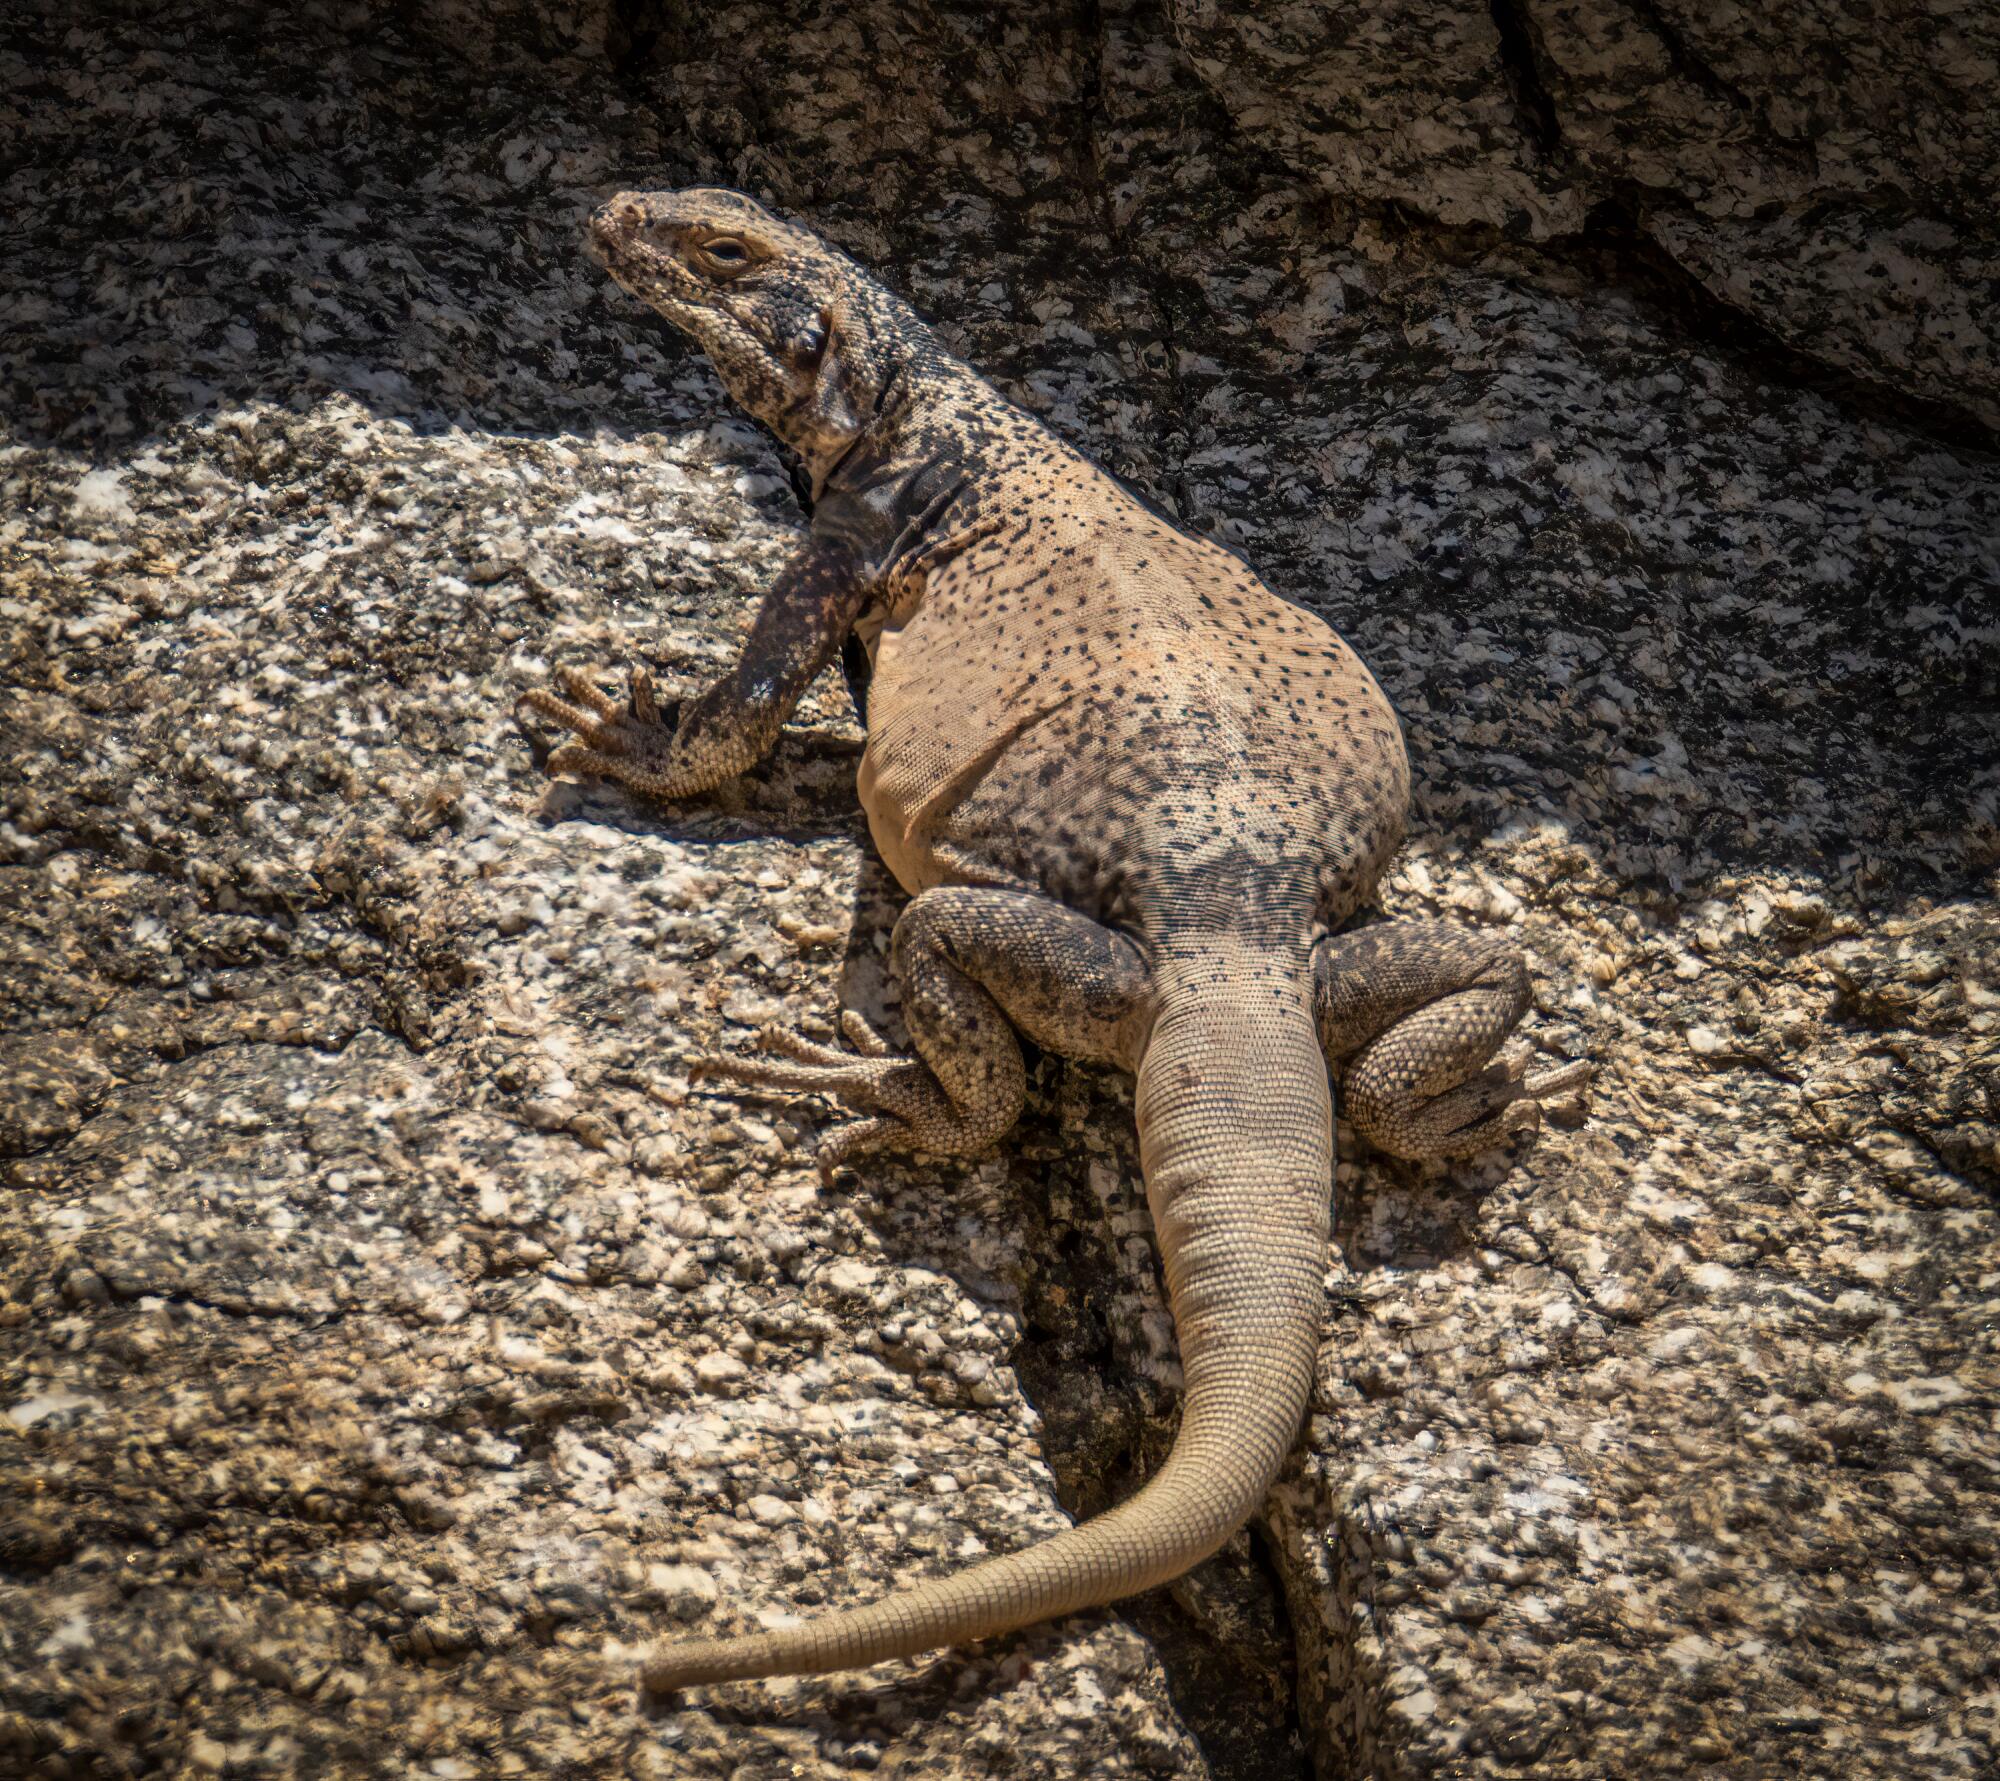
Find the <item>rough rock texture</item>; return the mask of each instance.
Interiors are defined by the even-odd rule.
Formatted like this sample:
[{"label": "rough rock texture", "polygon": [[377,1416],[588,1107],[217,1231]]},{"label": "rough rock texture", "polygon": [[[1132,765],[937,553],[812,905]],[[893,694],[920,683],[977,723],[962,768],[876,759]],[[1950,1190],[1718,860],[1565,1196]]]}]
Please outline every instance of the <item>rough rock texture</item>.
[{"label": "rough rock texture", "polygon": [[[1743,287],[1775,329],[1827,294],[1805,236],[1892,214],[1971,231],[1995,107],[1941,115],[1978,23],[1864,31],[1841,74],[1781,7],[1691,36],[1655,80],[1619,81],[1678,8],[1350,9],[1325,116],[1268,76],[1275,24],[1071,9],[477,6],[48,11],[0,49],[10,132],[0,502],[0,1652],[0,1773],[1379,1776],[1983,1776],[2000,1763],[2000,1038],[1999,465],[1974,441],[1796,383],[1591,217],[1599,180],[1630,181],[1652,235]],[[1539,963],[1541,1035],[1601,1061],[1590,1122],[1467,1171],[1411,1171],[1343,1144],[1323,1389],[1297,1471],[1250,1536],[1169,1596],[900,1670],[714,1691],[653,1722],[633,1712],[626,1654],[673,1624],[738,1627],[1040,1534],[1124,1492],[1164,1451],[1176,1384],[1121,1085],[1045,1061],[1029,1121],[999,1158],[816,1181],[812,1108],[731,1104],[688,1089],[686,1059],[763,1020],[884,1004],[889,897],[849,789],[858,730],[829,681],[766,770],[706,805],[664,812],[540,779],[509,703],[549,662],[644,655],[688,681],[722,661],[802,519],[783,465],[676,340],[605,287],[576,247],[581,215],[608,185],[745,182],[872,259],[1022,401],[1342,627],[1385,681],[1411,731],[1419,809],[1385,907],[1508,926]],[[1853,352],[1874,377],[1974,403],[1985,346],[1895,330],[1867,281],[1843,286]],[[1757,156],[1812,129],[1815,167],[1769,209]],[[1431,54],[1449,72],[1429,110],[1403,94]],[[1432,225],[1525,218],[1514,245]],[[1719,65],[1748,111],[1687,97]],[[1560,140],[1523,156],[1545,99]]]},{"label": "rough rock texture", "polygon": [[2000,234],[1993,197],[2000,181],[2000,9],[1961,0],[1781,0],[1747,7],[1702,0],[1363,0],[1332,8],[1306,0],[1170,0],[1180,41],[1244,132],[1333,193],[1404,205],[1450,225],[1480,224],[1537,240],[1577,235],[1614,219],[1642,231],[1686,273],[1792,346],[1872,381],[1939,401],[2000,425]]}]

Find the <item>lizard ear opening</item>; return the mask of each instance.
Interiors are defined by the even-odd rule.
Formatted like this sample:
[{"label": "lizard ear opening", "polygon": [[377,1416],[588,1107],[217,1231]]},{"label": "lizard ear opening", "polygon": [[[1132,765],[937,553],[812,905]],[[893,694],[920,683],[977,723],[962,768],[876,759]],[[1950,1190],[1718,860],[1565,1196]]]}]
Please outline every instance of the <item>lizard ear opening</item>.
[{"label": "lizard ear opening", "polygon": [[833,308],[822,309],[815,326],[805,330],[805,338],[814,340],[814,352],[797,360],[803,369],[814,371],[814,384],[808,406],[816,424],[824,435],[849,439],[861,430],[867,395],[858,382],[863,363],[849,318]]},{"label": "lizard ear opening", "polygon": [[795,367],[803,371],[817,369],[822,363],[832,338],[832,313],[823,308],[812,320],[804,325],[796,336],[786,344],[786,356]]}]

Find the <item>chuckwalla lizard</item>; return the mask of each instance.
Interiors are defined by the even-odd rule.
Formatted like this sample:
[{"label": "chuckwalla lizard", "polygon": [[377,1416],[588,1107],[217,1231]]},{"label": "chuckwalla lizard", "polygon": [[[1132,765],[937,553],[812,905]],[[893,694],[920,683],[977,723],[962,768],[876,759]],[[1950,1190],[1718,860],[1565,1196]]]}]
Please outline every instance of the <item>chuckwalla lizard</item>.
[{"label": "chuckwalla lizard", "polygon": [[668,801],[700,793],[760,761],[814,675],[857,636],[871,661],[859,794],[881,855],[910,894],[891,951],[914,1055],[897,1053],[850,1011],[841,1021],[851,1052],[776,1030],[762,1038],[784,1060],[716,1059],[708,1067],[741,1083],[832,1097],[861,1115],[821,1145],[827,1164],[889,1146],[967,1156],[999,1141],[1024,1104],[1020,1033],[1053,1052],[1135,1071],[1139,1147],[1185,1374],[1183,1418],[1170,1457],[1134,1498],[1061,1535],[861,1606],[752,1635],[668,1644],[644,1665],[650,1691],[731,1678],[846,1668],[979,1638],[1120,1598],[1175,1577],[1217,1550],[1261,1505],[1303,1420],[1322,1326],[1333,1169],[1332,1066],[1354,1130],[1394,1156],[1432,1159],[1480,1150],[1537,1123],[1542,1102],[1580,1089],[1586,1063],[1529,1075],[1523,1048],[1499,1049],[1530,1000],[1523,959],[1501,939],[1423,920],[1336,930],[1368,897],[1403,831],[1410,778],[1397,719],[1369,670],[1322,619],[1277,597],[1230,551],[1179,530],[950,355],[915,312],[833,247],[734,191],[701,188],[614,196],[591,217],[592,247],[616,281],[699,342],[737,402],[797,453],[812,481],[811,536],[762,599],[739,661],[673,719],[638,668],[622,701],[573,670],[525,702],[575,732],[548,764]]}]

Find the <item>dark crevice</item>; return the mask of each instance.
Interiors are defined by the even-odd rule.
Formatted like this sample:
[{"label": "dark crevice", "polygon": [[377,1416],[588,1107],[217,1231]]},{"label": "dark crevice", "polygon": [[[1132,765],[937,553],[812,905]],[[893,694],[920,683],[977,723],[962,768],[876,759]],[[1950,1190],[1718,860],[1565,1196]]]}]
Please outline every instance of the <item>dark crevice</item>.
[{"label": "dark crevice", "polygon": [[1624,0],[1632,11],[1663,48],[1672,71],[1707,96],[1745,114],[1753,114],[1757,108],[1742,90],[1724,77],[1689,45],[1677,25],[1654,0]]},{"label": "dark crevice", "polygon": [[[2000,451],[2000,429],[1968,407],[1948,400],[1911,394],[1877,378],[1837,366],[1787,340],[1774,327],[1720,295],[1671,254],[1646,226],[1647,215],[1661,207],[1663,195],[1624,181],[1587,181],[1601,195],[1576,232],[1530,246],[1489,225],[1447,223],[1412,203],[1347,195],[1324,219],[1328,236],[1342,238],[1364,218],[1391,240],[1403,239],[1415,254],[1432,253],[1444,264],[1473,268],[1502,252],[1561,279],[1583,272],[1601,289],[1628,294],[1664,313],[1689,343],[1724,358],[1758,381],[1819,395],[1858,421],[1890,424],[1954,451],[1990,454]],[[1521,116],[1524,133],[1546,160],[1566,153],[1560,123],[1525,0],[1488,0],[1500,43],[1501,74]],[[1219,102],[1203,108],[1203,131],[1259,164],[1270,156]],[[1669,57],[1688,80],[1726,85],[1693,54],[1649,7],[1646,16]],[[1189,65],[1189,79],[1205,97],[1213,97]],[[1170,312],[1169,295],[1160,287],[1154,300]],[[1311,168],[1293,168],[1298,178],[1310,182]]]},{"label": "dark crevice", "polygon": [[1541,75],[1533,34],[1522,0],[1489,0],[1489,10],[1499,38],[1502,77],[1519,115],[1526,135],[1543,161],[1558,158],[1563,150],[1562,132],[1554,101]]},{"label": "dark crevice", "polygon": [[[1448,223],[1406,201],[1348,198],[1329,203],[1319,221],[1328,241],[1343,242],[1363,219],[1386,240],[1403,245],[1415,260],[1432,259],[1439,268],[1492,269],[1495,256],[1503,256],[1560,292],[1582,274],[1599,290],[1623,294],[1656,311],[1689,344],[1726,361],[1749,379],[1820,396],[1857,421],[1886,423],[1955,452],[2000,453],[2000,429],[1961,404],[1911,394],[1884,382],[1837,366],[1790,342],[1767,323],[1718,294],[1671,254],[1647,228],[1645,219],[1661,197],[1630,184],[1608,190],[1575,233],[1538,244],[1522,243],[1491,225]],[[1502,31],[1508,77],[1554,116],[1524,25]],[[1218,104],[1202,123],[1255,163],[1267,157]],[[1149,284],[1166,340],[1172,341],[1175,304],[1169,273],[1155,267]],[[1173,379],[1172,400],[1161,403],[1171,432],[1185,424],[1177,377]],[[1164,471],[1162,482],[1180,496],[1179,479]],[[1496,23],[1513,0],[1494,0]]]},{"label": "dark crevice", "polygon": [[1816,394],[1857,419],[1886,422],[1956,451],[1990,454],[2000,451],[2000,429],[1955,403],[1913,395],[1865,375],[1836,366],[1792,344],[1768,324],[1719,295],[1663,247],[1645,225],[1646,197],[1633,188],[1611,195],[1591,210],[1573,249],[1550,256],[1565,265],[1592,268],[1595,261],[1623,289],[1669,314],[1693,343],[1737,363],[1748,374],[1766,383]]},{"label": "dark crevice", "polygon": [[1080,84],[1081,155],[1090,185],[1093,214],[1107,241],[1115,239],[1108,181],[1105,176],[1105,62],[1108,49],[1107,33],[1100,0],[1078,0],[1077,27],[1084,45],[1084,63]]},{"label": "dark crevice", "polygon": [[1910,394],[1874,378],[1836,366],[1789,342],[1768,324],[1716,293],[1659,243],[1644,223],[1651,197],[1634,186],[1596,203],[1577,232],[1539,244],[1516,242],[1488,224],[1448,224],[1407,203],[1355,201],[1326,218],[1328,240],[1342,241],[1359,217],[1367,220],[1385,240],[1402,245],[1419,265],[1407,283],[1421,286],[1424,259],[1433,271],[1482,270],[1504,276],[1510,265],[1524,281],[1560,294],[1573,294],[1580,275],[1598,292],[1624,296],[1647,309],[1686,344],[1726,363],[1743,377],[1774,388],[1817,395],[1857,421],[1883,423],[1955,452],[1990,455],[2000,452],[2000,428],[1957,404]]},{"label": "dark crevice", "polygon": [[[1263,1580],[1279,1645],[1286,1657],[1284,1690],[1279,1701],[1284,1710],[1279,1730],[1300,1754],[1300,1773],[1310,1778],[1318,1768],[1311,1760],[1312,1742],[1300,1708],[1302,1692],[1298,1681],[1302,1646],[1291,1614],[1291,1600],[1278,1550],[1262,1519],[1253,1520],[1246,1530],[1249,1563]],[[1336,1781],[1332,1776],[1321,1776],[1319,1781]]]},{"label": "dark crevice", "polygon": [[1265,1541],[1254,1530],[1178,1584],[1130,1599],[1114,1611],[1145,1636],[1160,1661],[1174,1708],[1200,1748],[1214,1781],[1315,1781],[1298,1703],[1296,1646],[1288,1607]]},{"label": "dark crevice", "polygon": [[1179,525],[1199,528],[1199,518],[1192,510],[1190,483],[1181,462],[1191,431],[1189,405],[1182,367],[1181,333],[1174,299],[1162,282],[1152,286],[1152,298],[1164,359],[1161,367],[1163,388],[1158,406],[1162,427],[1159,449],[1158,482],[1167,503],[1167,518]]},{"label": "dark crevice", "polygon": [[606,23],[606,57],[616,78],[629,87],[637,85],[652,62],[664,29],[662,10],[654,0],[613,0]]}]

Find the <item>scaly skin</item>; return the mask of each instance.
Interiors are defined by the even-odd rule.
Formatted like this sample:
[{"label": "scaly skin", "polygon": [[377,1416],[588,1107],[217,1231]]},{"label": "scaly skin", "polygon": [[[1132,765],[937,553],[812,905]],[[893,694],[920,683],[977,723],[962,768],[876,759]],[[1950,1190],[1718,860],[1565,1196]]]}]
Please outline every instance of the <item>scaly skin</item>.
[{"label": "scaly skin", "polygon": [[899,1055],[849,1015],[850,1054],[778,1031],[763,1038],[785,1060],[715,1059],[709,1069],[749,1085],[833,1096],[862,1115],[821,1147],[827,1164],[888,1145],[966,1155],[999,1141],[1019,1113],[1025,1082],[1017,1031],[1062,1054],[1135,1070],[1140,1149],[1186,1376],[1184,1418],[1168,1462],[1132,1500],[1058,1537],[860,1607],[768,1633],[668,1645],[643,1667],[649,1691],[748,1676],[847,1668],[979,1638],[1112,1600],[1175,1577],[1216,1550],[1261,1504],[1304,1417],[1321,1325],[1333,1162],[1331,1063],[1361,1132],[1386,1151],[1417,1158],[1469,1153],[1536,1125],[1543,1100],[1579,1087],[1586,1065],[1526,1076],[1520,1053],[1488,1062],[1527,1006],[1526,970],[1510,947],[1435,923],[1391,923],[1335,934],[1367,897],[1403,830],[1409,775],[1397,720],[1371,675],[1322,620],[1273,596],[1237,557],[1175,529],[950,356],[909,308],[816,237],[729,191],[618,195],[592,218],[592,244],[616,280],[698,340],[739,402],[801,455],[814,489],[811,540],[763,600],[742,659],[669,724],[639,670],[622,705],[577,673],[524,700],[575,732],[550,771],[596,774],[662,800],[695,796],[761,759],[809,680],[855,636],[871,664],[860,791],[880,853],[913,897],[893,937],[913,1055]]}]

